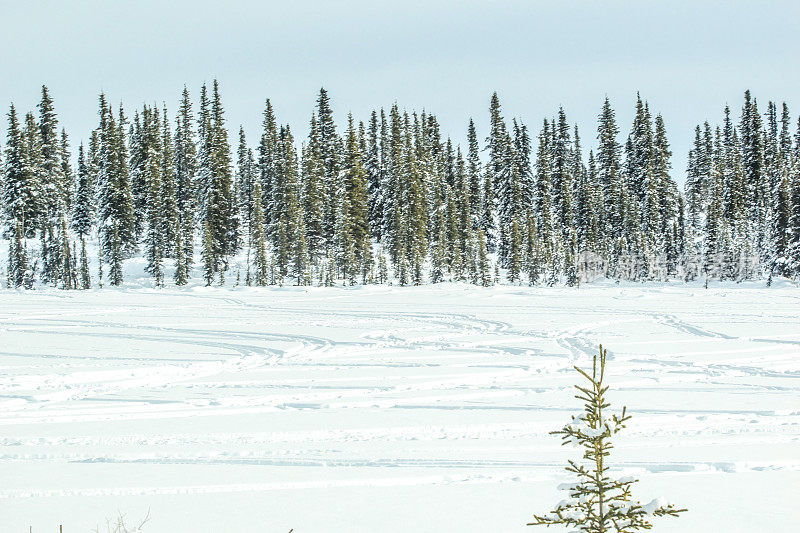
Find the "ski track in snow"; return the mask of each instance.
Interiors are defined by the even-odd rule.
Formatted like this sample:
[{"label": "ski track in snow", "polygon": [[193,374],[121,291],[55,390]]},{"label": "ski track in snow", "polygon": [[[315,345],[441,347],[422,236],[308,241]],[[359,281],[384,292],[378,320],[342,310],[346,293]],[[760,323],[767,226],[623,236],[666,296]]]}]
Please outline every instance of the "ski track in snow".
[{"label": "ski track in snow", "polygon": [[[278,290],[94,291],[64,295],[55,291],[2,292],[0,318],[0,468],[10,473],[0,488],[0,502],[33,501],[45,509],[54,498],[143,498],[167,495],[235,494],[361,487],[443,486],[482,483],[500,492],[517,483],[556,485],[566,458],[577,454],[549,434],[582,408],[573,397],[574,365],[587,366],[601,341],[609,349],[612,408],[627,406],[635,418],[618,445],[617,470],[644,476],[729,475],[733,484],[739,475],[771,472],[800,473],[800,297],[796,288],[751,289],[732,286],[709,290],[680,286],[585,287],[579,290],[502,287],[487,290],[456,285],[412,288]],[[133,469],[146,469],[154,483],[146,485]]]}]

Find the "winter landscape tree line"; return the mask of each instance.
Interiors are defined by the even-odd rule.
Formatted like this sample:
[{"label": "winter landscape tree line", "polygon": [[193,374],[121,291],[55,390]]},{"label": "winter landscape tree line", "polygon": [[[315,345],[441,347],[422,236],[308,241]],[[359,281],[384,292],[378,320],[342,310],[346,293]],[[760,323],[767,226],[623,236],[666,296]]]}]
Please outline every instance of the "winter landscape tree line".
[{"label": "winter landscape tree line", "polygon": [[[45,284],[67,289],[123,284],[123,260],[142,253],[155,286],[164,286],[166,266],[174,266],[173,283],[184,286],[198,263],[206,284],[225,283],[226,275],[245,285],[397,283],[401,285],[460,280],[484,286],[499,282],[574,286],[601,276],[631,281],[716,279],[727,280],[800,276],[800,121],[792,129],[788,107],[769,102],[763,116],[748,90],[737,122],[726,105],[720,126],[697,125],[682,193],[671,175],[671,154],[664,121],[637,95],[634,121],[623,143],[613,108],[606,97],[598,117],[597,146],[586,153],[577,125],[571,125],[563,108],[544,120],[536,136],[519,119],[505,120],[497,93],[489,101],[489,132],[482,142],[471,119],[464,148],[444,137],[435,114],[403,111],[398,105],[373,111],[365,122],[348,116],[347,124],[337,129],[327,91],[321,88],[311,117],[308,137],[298,143],[288,125],[280,125],[269,99],[263,114],[263,129],[257,143],[251,145],[240,127],[234,153],[217,80],[202,87],[196,104],[185,87],[174,116],[165,106],[146,105],[129,113],[99,95],[98,123],[73,160],[66,131],[60,127],[50,91],[43,85],[37,111],[23,114],[11,104],[1,173],[3,232],[9,242],[7,286],[17,288]],[[97,239],[98,269],[90,273],[87,242]]]}]

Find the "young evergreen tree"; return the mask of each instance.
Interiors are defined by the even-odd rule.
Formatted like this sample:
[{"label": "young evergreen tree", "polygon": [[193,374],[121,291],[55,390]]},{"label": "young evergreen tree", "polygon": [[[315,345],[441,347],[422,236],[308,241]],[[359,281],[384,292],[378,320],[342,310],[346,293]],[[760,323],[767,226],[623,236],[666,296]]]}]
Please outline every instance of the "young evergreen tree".
[{"label": "young evergreen tree", "polygon": [[686,509],[677,509],[671,504],[656,500],[644,505],[632,499],[632,488],[638,480],[626,477],[618,479],[611,478],[608,458],[613,448],[612,438],[625,428],[631,417],[623,406],[621,414],[607,415],[609,405],[606,395],[608,388],[604,383],[607,352],[601,346],[599,356],[595,355],[591,374],[576,366],[575,370],[588,380],[589,384],[575,386],[579,393],[575,397],[584,402],[584,413],[573,417],[571,422],[552,434],[561,436],[563,445],[574,444],[583,449],[582,461],[570,460],[566,470],[577,477],[576,482],[562,486],[569,495],[547,514],[534,516],[534,521],[527,525],[565,525],[589,533],[619,532],[625,533],[652,528],[651,518],[663,516],[677,516]]}]

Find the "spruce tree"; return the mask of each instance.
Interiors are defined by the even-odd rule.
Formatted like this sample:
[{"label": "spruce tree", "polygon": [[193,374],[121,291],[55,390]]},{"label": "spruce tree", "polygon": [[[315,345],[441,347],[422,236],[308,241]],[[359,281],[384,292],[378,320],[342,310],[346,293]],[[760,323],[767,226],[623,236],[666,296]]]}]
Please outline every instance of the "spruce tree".
[{"label": "spruce tree", "polygon": [[105,96],[100,94],[100,124],[98,130],[97,180],[98,184],[98,218],[103,254],[111,263],[110,281],[114,285],[122,284],[122,274],[121,263],[125,255],[133,252],[135,245],[135,225],[134,208],[128,163],[128,153],[123,131],[125,119],[121,109],[119,116],[121,122],[117,123],[111,108],[106,102]]},{"label": "spruce tree", "polygon": [[208,98],[207,87],[201,88],[201,100],[199,122],[200,145],[196,180],[201,204],[200,216],[205,228],[205,235],[203,239],[203,260],[205,269],[211,268],[212,276],[227,268],[227,259],[237,251],[239,239],[238,219],[236,207],[230,149],[218,81],[214,80],[212,91],[212,98]]},{"label": "spruce tree", "polygon": [[611,440],[618,433],[625,428],[631,417],[623,406],[621,414],[607,415],[606,410],[609,406],[606,395],[609,387],[604,384],[607,351],[600,346],[599,357],[595,354],[591,374],[576,366],[575,370],[590,382],[587,386],[575,385],[579,393],[574,397],[585,402],[583,414],[572,417],[571,422],[552,434],[561,436],[562,444],[578,445],[583,451],[582,462],[570,460],[566,470],[577,477],[576,482],[559,486],[569,494],[550,513],[543,515],[534,515],[534,521],[527,525],[565,525],[589,533],[619,532],[625,533],[652,528],[651,517],[676,516],[687,510],[676,508],[671,504],[656,500],[644,505],[632,499],[632,488],[638,480],[626,477],[615,479],[610,476],[608,458],[613,447]]},{"label": "spruce tree", "polygon": [[166,199],[164,194],[163,177],[164,166],[163,155],[163,137],[161,120],[157,109],[146,106],[142,109],[141,120],[138,114],[134,120],[135,154],[132,158],[132,167],[142,198],[139,202],[141,212],[136,215],[144,235],[145,256],[147,261],[145,269],[152,276],[155,286],[159,287],[163,286],[163,262],[167,249],[167,236],[174,232],[174,226],[167,233],[167,212],[165,208]]},{"label": "spruce tree", "polygon": [[407,273],[415,285],[420,285],[423,279],[424,265],[427,249],[427,217],[425,184],[419,168],[416,154],[412,142],[412,133],[409,116],[406,112],[404,116],[404,139],[400,172],[400,179],[404,182],[399,196],[401,223],[401,232],[402,252],[405,256],[404,264],[407,268]]},{"label": "spruce tree", "polygon": [[241,214],[241,230],[245,234],[249,231],[247,226],[251,217],[253,189],[253,183],[255,180],[254,169],[250,165],[248,149],[246,137],[243,126],[240,126],[238,147],[236,152],[237,158],[235,176],[236,190],[238,197],[234,199],[236,203],[237,208]]},{"label": "spruce tree", "polygon": [[519,281],[522,268],[522,258],[523,246],[521,230],[518,222],[515,219],[511,224],[511,230],[509,234],[509,247],[507,265],[507,280],[514,283]]},{"label": "spruce tree", "polygon": [[525,270],[528,280],[529,285],[533,286],[539,282],[541,271],[541,259],[539,245],[537,238],[536,221],[531,212],[528,212],[525,228],[525,253],[524,257],[525,263]]},{"label": "spruce tree", "polygon": [[213,155],[212,151],[213,135],[213,125],[207,86],[204,83],[201,87],[197,123],[197,159],[194,179],[197,205],[197,218],[204,228],[208,219],[209,193],[213,177]]},{"label": "spruce tree", "polygon": [[89,234],[94,223],[95,207],[95,196],[94,185],[86,159],[83,144],[79,145],[78,160],[78,167],[77,186],[72,217],[72,228],[79,237],[83,238]]},{"label": "spruce tree", "polygon": [[110,268],[108,276],[110,284],[117,287],[123,283],[123,250],[124,244],[120,236],[120,232],[118,228],[119,223],[115,220],[110,230],[108,230],[108,255]]},{"label": "spruce tree", "polygon": [[598,180],[597,169],[594,153],[590,149],[587,171],[585,175],[585,179],[581,180],[581,196],[583,200],[579,207],[578,217],[579,221],[578,229],[580,240],[586,253],[599,253],[601,249],[601,225],[603,204],[601,187]]},{"label": "spruce tree", "polygon": [[793,161],[790,167],[790,204],[791,208],[788,225],[788,249],[787,254],[789,258],[789,272],[797,279],[800,275],[800,118],[799,116],[795,141],[795,147],[793,155]]},{"label": "spruce tree", "polygon": [[281,188],[279,197],[282,203],[277,209],[281,216],[279,223],[282,227],[284,240],[278,239],[278,246],[283,247],[280,252],[286,255],[288,263],[282,263],[290,267],[282,271],[283,275],[290,274],[295,276],[299,285],[305,284],[310,266],[306,236],[306,230],[302,199],[302,189],[299,166],[291,129],[287,126],[281,129],[279,146],[280,160],[278,167],[279,176],[277,180],[276,186]]},{"label": "spruce tree", "polygon": [[755,225],[759,225],[763,220],[764,211],[766,207],[764,167],[764,153],[762,123],[755,99],[751,99],[750,91],[745,91],[745,102],[743,106],[740,125],[743,167],[750,212],[750,220]]},{"label": "spruce tree", "polygon": [[134,209],[134,229],[136,240],[140,239],[145,229],[148,189],[145,176],[148,156],[150,155],[149,136],[149,124],[151,120],[151,110],[148,106],[144,106],[141,112],[137,109],[134,113],[128,135],[129,152],[130,156],[129,163],[129,168]]},{"label": "spruce tree", "polygon": [[334,233],[337,221],[336,214],[338,209],[337,202],[337,191],[339,187],[339,173],[341,150],[341,142],[337,134],[329,98],[326,90],[321,88],[318,96],[316,113],[318,124],[319,157],[321,161],[325,194],[325,201],[323,213],[323,234],[327,245],[332,245],[334,241]]},{"label": "spruce tree", "polygon": [[702,161],[704,158],[704,146],[702,142],[701,131],[699,124],[695,129],[694,145],[688,156],[687,176],[685,186],[685,195],[687,204],[688,216],[688,221],[694,230],[698,229],[701,223],[701,219],[704,184],[704,177],[702,173]]},{"label": "spruce tree", "polygon": [[481,183],[482,175],[482,167],[479,153],[480,151],[474,121],[470,119],[468,127],[467,136],[468,148],[466,170],[466,179],[468,183],[471,228],[477,228],[486,209],[482,207],[482,200],[484,190]]},{"label": "spruce tree", "polygon": [[212,236],[218,258],[226,258],[236,253],[238,246],[238,232],[235,201],[233,195],[233,177],[230,150],[218,82],[215,80],[213,86],[212,116],[213,120],[212,150],[213,180],[208,202],[207,216],[212,225]]},{"label": "spruce tree", "polygon": [[486,287],[492,285],[491,268],[485,236],[481,230],[478,231],[477,252],[476,264],[477,274],[477,284]]},{"label": "spruce tree", "polygon": [[53,230],[53,224],[49,223],[40,230],[40,248],[41,268],[40,281],[43,283],[57,285],[60,263],[58,258],[59,250],[58,244],[55,242],[55,238]]},{"label": "spruce tree", "polygon": [[574,171],[574,165],[570,150],[571,146],[570,129],[563,108],[559,108],[557,121],[553,121],[553,144],[551,148],[551,171],[550,179],[552,191],[552,201],[555,214],[555,225],[558,229],[558,236],[562,241],[567,239],[570,231],[575,226],[574,184],[575,180]]},{"label": "spruce tree", "polygon": [[31,236],[39,221],[41,186],[40,178],[30,160],[33,156],[29,149],[32,143],[26,142],[23,130],[19,122],[13,103],[8,114],[8,124],[5,153],[5,171],[2,182],[2,202],[4,218],[10,227],[16,227],[18,222],[22,225],[23,236]]},{"label": "spruce tree", "polygon": [[213,282],[214,276],[217,269],[216,258],[214,255],[212,240],[212,235],[209,222],[206,222],[204,226],[202,245],[203,273],[203,277],[206,283],[206,286],[210,286]]},{"label": "spruce tree", "polygon": [[403,241],[402,237],[403,225],[403,206],[401,202],[401,197],[406,184],[401,178],[404,142],[403,123],[396,103],[390,110],[390,131],[385,142],[388,146],[386,181],[386,201],[384,209],[384,225],[382,233],[384,241],[387,246],[390,258],[396,272],[400,272],[401,257],[403,253]]},{"label": "spruce tree", "polygon": [[80,289],[87,290],[91,288],[91,280],[88,259],[86,249],[86,239],[84,235],[79,235],[81,241],[80,264]]},{"label": "spruce tree", "polygon": [[61,146],[58,135],[58,122],[52,99],[46,86],[42,85],[41,100],[37,106],[39,110],[38,133],[38,142],[40,154],[40,175],[42,191],[42,208],[43,214],[50,222],[57,223],[59,217],[66,209],[69,202],[68,198],[69,190],[67,184],[67,177],[63,175]]},{"label": "spruce tree", "polygon": [[319,261],[325,254],[326,241],[325,228],[326,191],[325,182],[325,174],[322,154],[320,134],[316,115],[312,115],[308,143],[304,149],[303,154],[302,196],[304,220],[307,238],[307,245],[312,260]]},{"label": "spruce tree", "polygon": [[369,254],[369,236],[367,194],[367,174],[362,162],[352,116],[348,118],[347,138],[345,144],[344,156],[341,161],[342,175],[339,181],[341,186],[337,192],[338,209],[336,237],[339,266],[344,277],[353,283],[356,275],[361,272]]},{"label": "spruce tree", "polygon": [[194,254],[194,239],[195,217],[197,202],[197,194],[195,180],[197,169],[197,150],[193,125],[194,121],[191,102],[188,89],[184,86],[176,121],[176,127],[174,139],[174,157],[175,189],[176,201],[182,237],[182,242],[187,265],[191,265]]},{"label": "spruce tree", "polygon": [[70,290],[78,288],[77,279],[77,273],[75,269],[74,251],[71,250],[69,236],[66,221],[63,213],[60,219],[59,230],[60,250],[60,271],[61,288],[65,290]]},{"label": "spruce tree", "polygon": [[61,187],[63,210],[65,214],[69,214],[73,209],[75,189],[75,175],[70,162],[71,155],[69,149],[69,139],[65,129],[63,127],[61,131],[59,150],[59,157],[61,169],[62,183]]},{"label": "spruce tree", "polygon": [[26,278],[28,275],[28,261],[27,252],[24,240],[24,233],[22,221],[17,221],[14,227],[13,237],[9,239],[8,269],[7,286],[10,288],[16,288],[27,287]]},{"label": "spruce tree", "polygon": [[790,275],[789,259],[788,255],[789,221],[791,214],[789,178],[790,174],[781,144],[785,145],[784,132],[779,139],[778,128],[777,108],[773,102],[769,102],[768,113],[768,124],[765,147],[765,169],[767,176],[770,197],[768,209],[768,232],[767,255],[770,281],[773,275]]},{"label": "spruce tree", "polygon": [[658,114],[655,120],[653,167],[653,177],[657,192],[659,214],[661,223],[660,229],[661,235],[665,234],[676,221],[677,213],[677,202],[678,192],[676,183],[670,174],[671,166],[670,159],[672,155],[667,137],[665,124],[662,115]]},{"label": "spruce tree", "polygon": [[[538,259],[554,258],[557,245],[556,231],[554,219],[552,199],[551,164],[551,151],[550,126],[546,118],[543,123],[543,127],[539,135],[539,144],[537,152],[536,173],[536,187],[534,207],[536,227],[538,231],[538,238],[541,254]],[[551,261],[554,266],[557,262]]]},{"label": "spruce tree", "polygon": [[183,243],[183,232],[180,224],[180,220],[176,221],[175,235],[176,239],[175,246],[175,269],[173,277],[176,286],[185,286],[188,282],[188,267],[186,255]]},{"label": "spruce tree", "polygon": [[179,227],[180,211],[180,205],[178,201],[178,192],[176,166],[176,160],[174,150],[174,144],[168,118],[166,106],[164,107],[161,117],[161,178],[162,228],[164,251],[165,256],[174,258],[176,254],[177,236],[176,232]]},{"label": "spruce tree", "polygon": [[364,166],[367,176],[367,189],[370,235],[380,242],[382,234],[384,211],[384,191],[382,187],[384,183],[383,168],[381,163],[380,138],[380,129],[377,111],[373,111],[370,117],[367,143],[366,158],[364,162]]},{"label": "spruce tree", "polygon": [[258,159],[257,163],[262,195],[262,201],[265,219],[265,229],[270,237],[276,218],[271,211],[274,200],[274,188],[276,181],[277,164],[280,156],[278,147],[279,139],[276,117],[270,100],[267,98],[262,123],[262,131],[258,148]]},{"label": "spruce tree", "polygon": [[148,186],[146,222],[148,227],[145,239],[145,254],[147,261],[146,271],[150,274],[156,287],[162,287],[164,279],[163,262],[165,255],[165,236],[162,232],[165,225],[161,189],[160,171],[155,168],[156,163],[154,159],[148,166],[146,179]]},{"label": "spruce tree", "polygon": [[577,238],[575,230],[571,228],[568,241],[565,245],[564,262],[564,270],[567,286],[576,287],[580,285],[580,270],[577,258]]},{"label": "spruce tree", "polygon": [[519,195],[518,174],[514,173],[513,162],[513,148],[501,111],[501,107],[497,93],[493,93],[490,103],[490,132],[486,140],[489,157],[486,168],[485,205],[484,219],[482,224],[487,240],[487,244],[490,250],[494,250],[497,246],[503,258],[506,254],[508,243],[506,237],[498,243],[499,233],[496,229],[499,223],[500,229],[504,230],[510,225],[513,215],[519,207],[521,199]]},{"label": "spruce tree", "polygon": [[604,201],[603,214],[604,233],[616,237],[622,234],[624,230],[624,223],[625,191],[622,179],[620,163],[621,148],[617,140],[619,130],[616,122],[615,113],[607,97],[598,120],[598,140],[599,144],[597,154],[598,177],[602,190],[602,196]]}]

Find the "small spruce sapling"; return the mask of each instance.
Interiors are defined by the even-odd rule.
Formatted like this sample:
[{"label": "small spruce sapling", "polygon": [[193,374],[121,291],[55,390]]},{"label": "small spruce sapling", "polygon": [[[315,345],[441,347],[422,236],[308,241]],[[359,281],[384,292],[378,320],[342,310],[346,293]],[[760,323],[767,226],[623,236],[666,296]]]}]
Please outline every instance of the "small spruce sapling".
[{"label": "small spruce sapling", "polygon": [[577,371],[590,382],[589,386],[574,386],[580,392],[575,397],[585,402],[584,414],[573,416],[571,422],[552,434],[561,435],[562,445],[573,444],[583,448],[584,465],[571,460],[565,470],[578,477],[577,482],[560,485],[559,489],[568,491],[568,497],[560,502],[555,509],[544,515],[534,515],[534,521],[527,525],[561,525],[578,527],[577,531],[589,533],[628,533],[639,530],[652,528],[651,517],[676,516],[687,509],[676,509],[673,505],[656,500],[644,505],[632,500],[631,488],[638,480],[629,477],[616,479],[609,476],[610,466],[605,462],[613,447],[610,439],[625,427],[631,417],[623,406],[621,414],[608,415],[605,411],[610,406],[605,395],[609,388],[603,382],[606,359],[606,353],[601,344],[599,356],[594,355],[591,375],[576,366]]}]

